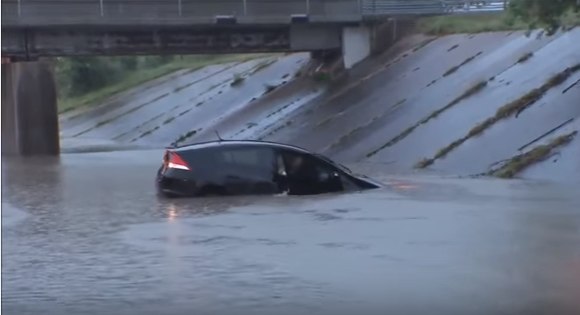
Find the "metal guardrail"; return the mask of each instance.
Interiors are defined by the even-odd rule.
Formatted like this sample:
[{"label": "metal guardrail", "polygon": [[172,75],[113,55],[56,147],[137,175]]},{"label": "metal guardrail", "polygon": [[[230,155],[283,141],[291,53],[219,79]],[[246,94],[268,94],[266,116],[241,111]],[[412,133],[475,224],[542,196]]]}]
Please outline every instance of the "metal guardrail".
[{"label": "metal guardrail", "polygon": [[216,16],[228,16],[235,17],[239,23],[288,23],[292,15],[305,15],[313,22],[340,22],[359,21],[367,17],[403,15],[455,14],[499,11],[504,9],[505,1],[433,0],[2,0],[2,26],[90,25],[121,25],[134,24],[143,25],[152,24],[175,25],[215,23]]},{"label": "metal guardrail", "polygon": [[406,15],[457,14],[499,12],[503,11],[507,5],[507,1],[490,0],[476,1],[454,0],[440,1],[418,0],[381,1],[372,0],[364,0],[362,3],[362,16],[388,15],[397,16]]}]

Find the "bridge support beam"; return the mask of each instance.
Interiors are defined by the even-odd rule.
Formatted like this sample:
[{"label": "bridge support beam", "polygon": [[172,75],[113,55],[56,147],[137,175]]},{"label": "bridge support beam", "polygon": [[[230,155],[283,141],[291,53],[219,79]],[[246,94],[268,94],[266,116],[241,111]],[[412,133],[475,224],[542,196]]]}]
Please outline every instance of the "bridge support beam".
[{"label": "bridge support beam", "polygon": [[59,126],[58,119],[56,84],[51,70],[48,64],[41,62],[16,62],[2,65],[1,69],[2,81],[1,124],[2,155],[32,156],[37,155],[58,155],[60,151]]}]

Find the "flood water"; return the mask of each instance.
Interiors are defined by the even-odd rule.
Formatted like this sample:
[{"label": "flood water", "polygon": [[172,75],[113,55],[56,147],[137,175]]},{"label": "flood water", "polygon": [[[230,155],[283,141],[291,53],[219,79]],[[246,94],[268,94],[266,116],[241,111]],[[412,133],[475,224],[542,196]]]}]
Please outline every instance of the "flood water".
[{"label": "flood water", "polygon": [[52,159],[2,160],[2,311],[6,314],[272,314],[351,314],[363,311],[380,314],[580,314],[580,187],[539,182],[463,179],[432,175],[390,176],[377,169],[367,174],[384,181],[387,188],[361,193],[304,197],[262,197],[159,200],[153,190],[153,177],[163,152],[152,150],[72,154]]}]

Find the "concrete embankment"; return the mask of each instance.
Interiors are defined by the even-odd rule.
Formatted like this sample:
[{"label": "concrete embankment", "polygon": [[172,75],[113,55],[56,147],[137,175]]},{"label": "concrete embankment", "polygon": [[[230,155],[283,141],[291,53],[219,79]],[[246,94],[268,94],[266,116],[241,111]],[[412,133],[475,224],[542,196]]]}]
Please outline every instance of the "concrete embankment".
[{"label": "concrete embankment", "polygon": [[[552,37],[537,37],[537,32],[528,37],[522,32],[446,36],[438,39],[408,40],[405,44],[409,48],[387,62],[375,64],[371,67],[381,69],[359,81],[304,107],[304,111],[286,119],[295,127],[272,133],[266,130],[263,134],[263,139],[294,143],[332,156],[339,160],[378,163],[393,172],[409,172],[423,159],[441,155],[438,151],[452,149],[429,165],[430,169],[439,172],[467,175],[484,172],[498,162],[530,150],[555,137],[578,130],[578,124],[573,122],[580,116],[580,74],[577,68],[580,61],[580,50],[570,48],[580,39],[580,28]],[[580,176],[579,140],[575,140],[550,153],[551,158],[522,171],[519,175],[565,181],[579,182]],[[474,128],[483,123],[487,124],[482,131],[470,136]],[[503,112],[510,103],[516,110],[508,114]]]},{"label": "concrete embankment", "polygon": [[[175,142],[188,142],[192,137],[210,130],[214,138],[217,125],[234,115],[241,125],[248,125],[252,120],[260,117],[257,111],[263,106],[258,100],[273,92],[282,85],[289,85],[286,89],[287,98],[296,99],[316,92],[316,87],[294,79],[300,75],[300,71],[309,61],[308,54],[294,54],[285,56],[262,58],[250,61],[211,66],[197,71],[185,71],[144,88],[121,95],[98,107],[61,117],[61,134],[66,141],[79,140],[104,139],[126,144],[159,147]],[[238,131],[225,128],[232,127],[231,122],[221,130],[227,137]],[[275,105],[270,105],[265,110],[275,110]],[[292,88],[300,85],[303,88]]]},{"label": "concrete embankment", "polygon": [[[182,143],[215,139],[217,130],[223,138],[260,139],[291,143],[324,153],[344,162],[377,164],[394,173],[414,172],[420,166],[437,173],[468,175],[484,173],[499,167],[514,167],[517,176],[580,183],[580,143],[571,133],[580,129],[577,119],[580,112],[580,50],[572,48],[580,38],[580,28],[549,37],[535,33],[528,37],[522,32],[508,32],[454,35],[437,38],[415,35],[402,40],[384,54],[360,63],[338,82],[330,84],[315,81],[305,76],[303,70],[309,61],[308,54],[295,54],[240,63],[215,66],[173,77],[113,100],[107,104],[60,120],[63,136],[76,139],[105,139],[128,145],[163,146],[176,141]],[[537,148],[541,154],[531,160],[521,157]],[[571,141],[553,142],[555,137],[571,135]]]}]

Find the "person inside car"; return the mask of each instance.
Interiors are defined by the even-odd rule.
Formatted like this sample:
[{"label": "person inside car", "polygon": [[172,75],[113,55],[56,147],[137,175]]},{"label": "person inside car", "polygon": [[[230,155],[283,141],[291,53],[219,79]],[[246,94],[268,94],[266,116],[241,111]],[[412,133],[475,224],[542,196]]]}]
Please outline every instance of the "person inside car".
[{"label": "person inside car", "polygon": [[287,186],[290,194],[297,195],[305,195],[318,193],[318,171],[315,165],[304,160],[303,156],[294,155],[296,156],[289,156],[286,163],[287,167]]}]

